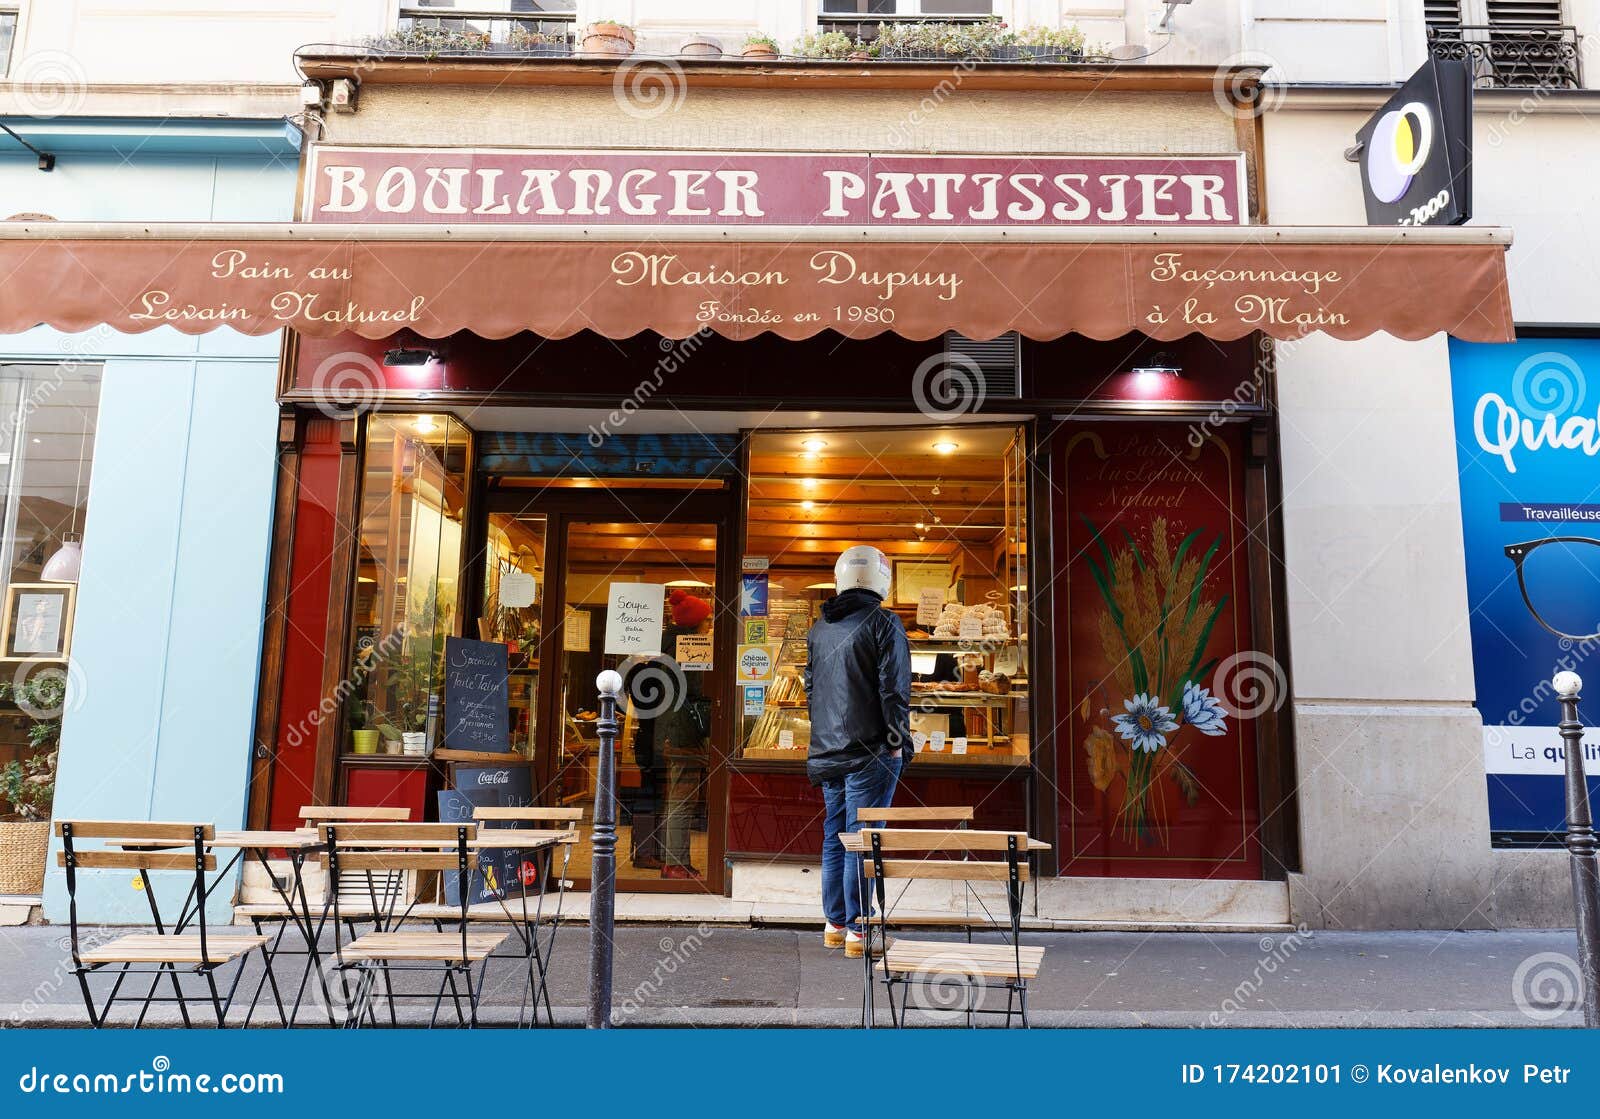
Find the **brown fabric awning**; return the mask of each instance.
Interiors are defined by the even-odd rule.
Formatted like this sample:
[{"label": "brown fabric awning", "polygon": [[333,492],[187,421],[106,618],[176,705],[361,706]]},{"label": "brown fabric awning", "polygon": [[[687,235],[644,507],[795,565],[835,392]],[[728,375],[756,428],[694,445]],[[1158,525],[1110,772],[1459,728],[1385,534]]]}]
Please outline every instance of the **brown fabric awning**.
[{"label": "brown fabric awning", "polygon": [[378,339],[406,329],[428,338],[466,331],[494,339],[525,331],[558,339],[586,329],[617,339],[647,330],[680,338],[708,328],[736,340],[771,332],[792,340],[830,329],[857,338],[885,331],[921,340],[952,330],[980,340],[1013,330],[1038,340],[1074,332],[1100,340],[1137,332],[1165,340],[1194,333],[1229,340],[1257,331],[1285,340],[1316,332],[1351,340],[1382,331],[1409,340],[1444,332],[1469,341],[1510,341],[1514,336],[1504,257],[1509,235],[1496,229],[1281,228],[949,231],[782,228],[704,229],[278,225],[95,225],[0,223],[0,334],[43,324],[76,332],[102,324],[134,333],[165,324],[194,335],[225,325],[251,335],[287,327],[314,337],[349,332]]}]

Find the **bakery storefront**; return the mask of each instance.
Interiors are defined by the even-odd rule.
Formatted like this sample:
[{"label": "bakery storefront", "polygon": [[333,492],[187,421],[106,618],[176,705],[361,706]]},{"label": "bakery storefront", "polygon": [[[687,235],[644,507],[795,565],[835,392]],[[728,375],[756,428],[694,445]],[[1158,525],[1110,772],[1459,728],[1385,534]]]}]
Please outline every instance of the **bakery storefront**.
[{"label": "bakery storefront", "polygon": [[[292,825],[303,803],[399,804],[434,819],[455,795],[589,807],[594,797],[596,673],[619,667],[630,681],[619,758],[621,888],[802,898],[821,842],[821,799],[805,779],[804,633],[832,588],[833,559],[851,543],[874,543],[894,562],[890,601],[912,640],[916,750],[899,796],[906,803],[974,805],[978,823],[1052,838],[1041,872],[1076,877],[1280,880],[1297,865],[1272,369],[1274,343],[1308,334],[1510,338],[1501,234],[1491,230],[1278,229],[1262,224],[1251,151],[1164,155],[870,155],[852,152],[727,153],[338,144],[308,150],[301,222],[286,227],[15,227],[0,240],[0,260],[58,324],[295,330],[283,364],[279,492],[251,798],[252,824]],[[505,688],[475,747],[451,716],[453,655],[486,647]]]}]

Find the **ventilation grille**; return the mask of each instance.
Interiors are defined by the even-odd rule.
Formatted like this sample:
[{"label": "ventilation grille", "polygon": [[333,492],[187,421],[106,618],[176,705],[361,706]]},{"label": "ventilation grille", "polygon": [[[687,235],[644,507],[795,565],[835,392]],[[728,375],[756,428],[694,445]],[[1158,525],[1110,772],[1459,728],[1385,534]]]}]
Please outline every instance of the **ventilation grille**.
[{"label": "ventilation grille", "polygon": [[983,382],[985,399],[1015,399],[1021,396],[1020,371],[1020,336],[1014,332],[1008,332],[990,340],[983,341],[971,339],[952,331],[944,334],[944,349],[947,356],[963,358],[975,364]]}]

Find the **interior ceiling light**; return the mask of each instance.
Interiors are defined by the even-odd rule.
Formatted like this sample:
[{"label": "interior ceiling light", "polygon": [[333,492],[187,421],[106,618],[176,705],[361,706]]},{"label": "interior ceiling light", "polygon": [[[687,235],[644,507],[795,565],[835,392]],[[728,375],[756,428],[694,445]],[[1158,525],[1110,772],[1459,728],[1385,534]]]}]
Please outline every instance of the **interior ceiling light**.
[{"label": "interior ceiling light", "polygon": [[959,449],[959,444],[955,442],[947,440],[941,440],[932,444],[932,448],[935,452],[946,455],[951,454]]},{"label": "interior ceiling light", "polygon": [[667,581],[664,585],[668,587],[699,588],[710,588],[711,584],[701,580],[693,579],[679,579]]},{"label": "interior ceiling light", "polygon": [[815,503],[810,500],[803,500],[801,503],[801,509],[809,511],[815,508]]},{"label": "interior ceiling light", "polygon": [[808,477],[801,480],[803,487],[807,489],[814,489],[817,485],[817,479]]},{"label": "interior ceiling light", "polygon": [[437,430],[438,426],[431,414],[425,414],[419,416],[412,424],[413,429],[419,433],[427,434]]},{"label": "interior ceiling light", "polygon": [[827,447],[827,441],[819,438],[808,438],[801,441],[800,446],[806,451],[815,454]]},{"label": "interior ceiling light", "polygon": [[820,583],[809,584],[805,589],[810,590],[835,590],[835,583],[831,582],[818,582]]}]

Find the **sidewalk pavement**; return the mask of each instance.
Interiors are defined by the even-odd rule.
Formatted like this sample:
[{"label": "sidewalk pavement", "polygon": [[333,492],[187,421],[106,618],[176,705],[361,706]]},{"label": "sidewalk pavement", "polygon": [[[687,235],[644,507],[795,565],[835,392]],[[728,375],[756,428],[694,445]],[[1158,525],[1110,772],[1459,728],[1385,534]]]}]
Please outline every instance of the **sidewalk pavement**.
[{"label": "sidewalk pavement", "polygon": [[[1030,988],[1030,1016],[1035,1027],[1512,1027],[1577,1025],[1575,936],[1571,929],[1497,932],[1025,932],[1024,943],[1048,946],[1041,976]],[[622,1026],[725,1027],[851,1027],[859,1024],[862,978],[861,963],[824,949],[817,930],[717,926],[627,925],[616,928],[615,1021]],[[0,928],[0,1024],[38,1027],[87,1025],[62,926]],[[589,929],[577,923],[559,929],[550,970],[550,996],[559,1025],[582,1025],[586,996]],[[514,1023],[521,994],[520,961],[492,962],[480,1016],[486,1026]],[[301,976],[302,960],[283,958],[273,970],[291,992]],[[962,1025],[961,1015],[912,1013],[912,1025]],[[231,1022],[237,1025],[260,973],[247,971]],[[152,1022],[176,1024],[176,1007],[153,1008]],[[401,1011],[401,1024],[426,1022],[414,1003]],[[302,1007],[301,1024],[325,1024],[321,1010]],[[269,999],[253,1018],[254,1024],[276,1023]],[[879,1021],[889,1024],[880,990]],[[990,995],[988,1005],[1003,1005],[1003,996]]]}]

